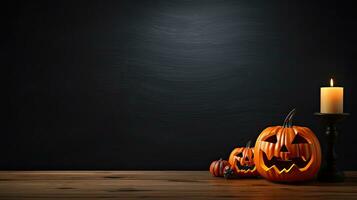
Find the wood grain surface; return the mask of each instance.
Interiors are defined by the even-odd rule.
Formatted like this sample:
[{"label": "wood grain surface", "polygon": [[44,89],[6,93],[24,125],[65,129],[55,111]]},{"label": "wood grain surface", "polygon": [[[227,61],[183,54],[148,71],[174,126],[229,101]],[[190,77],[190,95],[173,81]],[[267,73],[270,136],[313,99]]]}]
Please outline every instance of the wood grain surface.
[{"label": "wood grain surface", "polygon": [[326,183],[312,182],[301,184],[282,184],[274,183],[261,179],[252,179],[226,180],[222,178],[216,178],[211,176],[208,171],[29,171],[25,172],[21,171],[2,171],[0,174],[0,199],[8,199],[6,200],[19,199],[206,199],[278,199],[357,199],[357,172],[346,172],[347,178],[344,183]]}]

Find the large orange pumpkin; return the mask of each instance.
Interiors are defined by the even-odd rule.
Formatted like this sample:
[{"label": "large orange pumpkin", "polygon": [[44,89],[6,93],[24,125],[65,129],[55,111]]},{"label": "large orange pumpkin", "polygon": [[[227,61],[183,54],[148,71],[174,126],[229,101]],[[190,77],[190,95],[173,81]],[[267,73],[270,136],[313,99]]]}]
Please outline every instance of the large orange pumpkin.
[{"label": "large orange pumpkin", "polygon": [[319,141],[311,130],[307,127],[295,126],[292,125],[292,119],[295,113],[295,109],[289,113],[284,122],[283,126],[277,126],[269,127],[262,131],[256,142],[254,151],[255,155],[254,161],[259,174],[269,180],[274,181],[292,182],[293,181],[306,181],[314,178],[320,168],[321,162],[321,151]]},{"label": "large orange pumpkin", "polygon": [[244,177],[257,176],[258,174],[254,162],[254,148],[250,148],[250,143],[249,141],[246,147],[239,147],[234,149],[231,153],[229,157],[229,162],[237,177]]}]

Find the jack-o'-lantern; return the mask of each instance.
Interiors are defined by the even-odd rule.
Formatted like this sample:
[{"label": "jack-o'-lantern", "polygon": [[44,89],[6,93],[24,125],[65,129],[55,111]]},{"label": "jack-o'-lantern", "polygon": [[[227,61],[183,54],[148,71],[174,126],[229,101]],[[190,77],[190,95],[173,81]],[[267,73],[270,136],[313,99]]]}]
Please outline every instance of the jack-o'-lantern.
[{"label": "jack-o'-lantern", "polygon": [[250,140],[245,147],[239,147],[234,149],[231,153],[229,157],[229,162],[233,170],[238,177],[244,177],[257,176],[258,174],[254,162],[254,148],[250,148]]},{"label": "jack-o'-lantern", "polygon": [[259,174],[269,180],[274,181],[290,182],[295,181],[306,181],[314,178],[320,168],[321,162],[321,151],[319,141],[311,130],[307,127],[295,126],[292,125],[292,119],[295,113],[295,108],[288,115],[285,120],[283,126],[277,126],[269,127],[262,131],[256,142],[254,151],[255,155],[254,162]]}]

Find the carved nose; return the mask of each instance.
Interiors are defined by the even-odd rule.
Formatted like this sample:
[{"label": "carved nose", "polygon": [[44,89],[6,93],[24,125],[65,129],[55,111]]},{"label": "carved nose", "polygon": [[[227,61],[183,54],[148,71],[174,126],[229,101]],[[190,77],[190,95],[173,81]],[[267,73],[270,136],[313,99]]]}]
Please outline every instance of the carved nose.
[{"label": "carved nose", "polygon": [[283,145],[280,150],[280,152],[288,152],[288,150],[285,145]]},{"label": "carved nose", "polygon": [[245,157],[245,161],[249,161],[249,158],[247,157]]}]

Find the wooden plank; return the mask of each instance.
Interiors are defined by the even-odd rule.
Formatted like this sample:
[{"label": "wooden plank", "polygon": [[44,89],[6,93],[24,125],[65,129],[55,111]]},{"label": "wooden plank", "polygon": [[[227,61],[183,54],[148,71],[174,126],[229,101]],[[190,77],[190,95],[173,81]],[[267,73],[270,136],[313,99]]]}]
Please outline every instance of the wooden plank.
[{"label": "wooden plank", "polygon": [[0,199],[71,199],[135,199],[139,198],[152,199],[231,199],[243,198],[272,199],[278,198],[288,199],[357,199],[357,172],[346,172],[347,177],[345,183],[326,183],[312,182],[300,184],[282,184],[274,183],[261,179],[251,179],[229,180],[213,177],[206,171],[0,171]]}]

